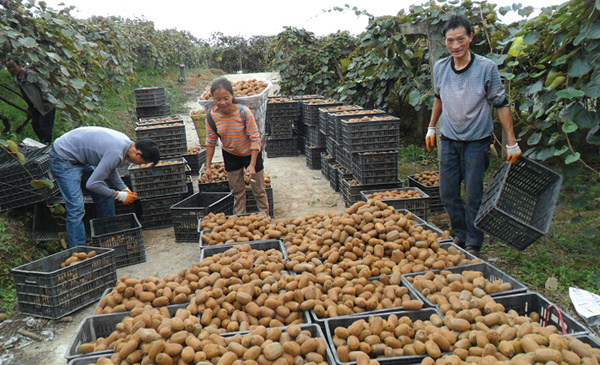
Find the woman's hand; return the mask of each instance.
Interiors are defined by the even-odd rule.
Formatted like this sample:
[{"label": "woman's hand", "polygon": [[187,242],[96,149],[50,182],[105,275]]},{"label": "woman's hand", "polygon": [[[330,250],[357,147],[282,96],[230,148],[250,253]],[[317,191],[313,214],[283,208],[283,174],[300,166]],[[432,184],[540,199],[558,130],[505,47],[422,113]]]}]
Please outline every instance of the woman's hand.
[{"label": "woman's hand", "polygon": [[256,166],[250,165],[246,168],[246,174],[245,174],[247,179],[253,179],[254,175],[256,174],[255,167]]},{"label": "woman's hand", "polygon": [[205,175],[208,183],[213,181],[212,174],[212,170],[210,166],[211,165],[206,165],[205,170]]}]

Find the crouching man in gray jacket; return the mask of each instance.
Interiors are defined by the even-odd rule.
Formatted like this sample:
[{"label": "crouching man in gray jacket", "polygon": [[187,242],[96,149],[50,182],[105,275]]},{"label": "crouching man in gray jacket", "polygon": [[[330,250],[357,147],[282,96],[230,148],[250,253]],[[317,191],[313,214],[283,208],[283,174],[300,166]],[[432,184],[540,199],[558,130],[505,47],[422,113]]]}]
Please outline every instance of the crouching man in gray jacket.
[{"label": "crouching man in gray jacket", "polygon": [[[68,132],[56,139],[50,152],[50,168],[55,177],[61,193],[65,200],[67,214],[66,227],[69,247],[86,246],[86,237],[84,225],[82,220],[84,216],[84,189],[91,195],[94,201],[98,218],[115,216],[114,200],[120,201],[124,204],[131,204],[138,197],[123,182],[116,170],[125,160],[135,164],[158,163],[160,158],[160,152],[157,146],[152,140],[143,139],[133,142],[123,133],[107,128],[90,126],[78,128]],[[105,179],[109,179],[118,190],[111,189],[106,183]]]}]

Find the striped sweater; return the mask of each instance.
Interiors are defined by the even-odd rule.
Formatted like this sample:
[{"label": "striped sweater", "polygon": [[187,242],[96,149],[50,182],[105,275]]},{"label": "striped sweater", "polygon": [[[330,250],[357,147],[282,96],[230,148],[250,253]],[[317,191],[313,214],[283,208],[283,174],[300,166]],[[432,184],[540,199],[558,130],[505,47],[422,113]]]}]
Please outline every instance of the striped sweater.
[{"label": "striped sweater", "polygon": [[[221,138],[222,148],[229,153],[239,156],[249,156],[252,150],[261,150],[260,136],[259,131],[252,112],[248,107],[240,104],[240,111],[232,117],[228,119],[218,117],[210,111],[217,128],[217,131]],[[206,120],[206,145],[212,147],[216,146],[217,140],[217,136]],[[241,116],[243,111],[244,117]]]}]

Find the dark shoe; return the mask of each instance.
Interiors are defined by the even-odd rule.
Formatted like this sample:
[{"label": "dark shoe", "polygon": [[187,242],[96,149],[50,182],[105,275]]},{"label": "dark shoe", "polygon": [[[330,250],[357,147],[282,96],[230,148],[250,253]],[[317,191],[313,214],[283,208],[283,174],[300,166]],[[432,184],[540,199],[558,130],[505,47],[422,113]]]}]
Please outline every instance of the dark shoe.
[{"label": "dark shoe", "polygon": [[464,242],[457,237],[456,237],[453,239],[453,243],[461,248],[465,248],[465,246]]}]

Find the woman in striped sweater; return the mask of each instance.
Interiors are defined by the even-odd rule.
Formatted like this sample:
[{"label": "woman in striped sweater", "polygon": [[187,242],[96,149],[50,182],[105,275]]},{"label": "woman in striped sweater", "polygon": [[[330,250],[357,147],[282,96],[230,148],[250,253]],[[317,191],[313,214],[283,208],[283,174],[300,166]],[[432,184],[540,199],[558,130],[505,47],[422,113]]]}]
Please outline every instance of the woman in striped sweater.
[{"label": "woman in striped sweater", "polygon": [[207,115],[206,128],[206,168],[205,172],[208,182],[212,181],[212,172],[210,168],[218,137],[221,141],[223,158],[231,192],[234,197],[234,214],[246,214],[246,178],[250,181],[251,188],[259,210],[269,216],[269,206],[265,188],[263,163],[261,151],[261,143],[259,131],[252,112],[249,108],[235,101],[232,83],[222,76],[212,82],[210,91],[215,105],[209,112],[215,125],[216,131],[211,127]]}]

